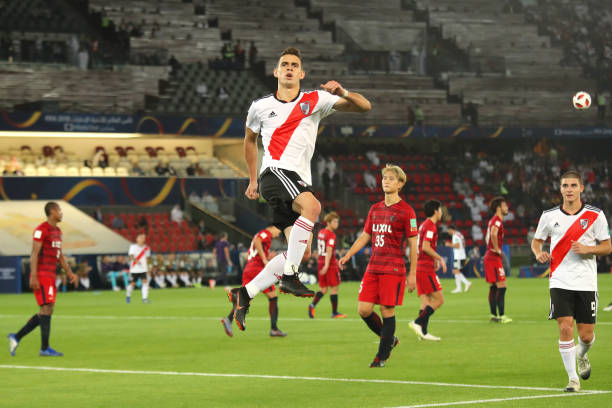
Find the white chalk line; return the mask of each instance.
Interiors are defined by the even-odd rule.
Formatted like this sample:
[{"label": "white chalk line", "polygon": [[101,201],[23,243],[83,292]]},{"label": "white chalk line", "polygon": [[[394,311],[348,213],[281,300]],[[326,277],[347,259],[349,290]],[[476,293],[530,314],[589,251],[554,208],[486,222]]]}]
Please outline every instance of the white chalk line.
[{"label": "white chalk line", "polygon": [[[467,388],[492,389],[524,390],[529,391],[563,391],[557,388],[540,387],[497,385],[471,384],[436,382],[401,380],[379,379],[342,378],[322,377],[294,376],[255,374],[231,373],[184,372],[176,371],[161,371],[129,370],[86,368],[12,365],[2,364],[0,368],[9,369],[37,370],[42,371],[61,371],[112,374],[164,375],[169,376],[219,377],[242,378],[265,379],[296,380],[328,382],[338,382],[361,383],[412,385]],[[589,390],[582,393],[608,393],[612,391],[604,390]]]},{"label": "white chalk line", "polygon": [[[79,319],[102,320],[162,320],[213,321],[220,320],[223,316],[216,317],[210,316],[129,316],[107,315],[65,315],[58,313],[53,316],[54,319]],[[335,319],[331,318],[320,318],[316,319],[288,317],[281,317],[280,320],[285,321],[307,321],[330,322],[361,322],[361,319],[353,318]],[[462,319],[435,319],[435,322],[444,323],[475,324],[497,325],[492,323],[487,319],[472,320]],[[535,324],[546,323],[547,319],[543,318],[542,321],[516,320],[512,324]],[[30,317],[32,314],[0,314],[0,318]],[[248,317],[247,320],[262,321],[268,321],[270,317]],[[597,322],[597,325],[612,325],[612,322]],[[409,322],[414,319],[397,319],[398,322]]]},{"label": "white chalk line", "polygon": [[465,405],[482,404],[500,402],[535,399],[567,397],[575,397],[591,395],[610,393],[610,391],[592,391],[590,392],[564,393],[560,394],[552,394],[532,396],[513,397],[503,398],[486,399],[478,400],[460,401],[441,403],[434,403],[414,405],[395,407],[396,408],[418,408],[437,407],[452,406]]}]

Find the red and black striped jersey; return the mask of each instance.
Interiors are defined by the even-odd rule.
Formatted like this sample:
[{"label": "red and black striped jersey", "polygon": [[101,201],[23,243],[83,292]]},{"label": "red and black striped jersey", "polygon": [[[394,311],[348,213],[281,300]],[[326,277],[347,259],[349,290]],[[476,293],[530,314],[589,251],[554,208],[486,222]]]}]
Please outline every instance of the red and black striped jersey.
[{"label": "red and black striped jersey", "polygon": [[363,231],[371,236],[372,248],[370,260],[366,272],[378,274],[406,275],[403,250],[403,238],[417,236],[417,224],[416,215],[412,207],[402,200],[388,207],[384,201],[374,204],[370,210]]},{"label": "red and black striped jersey", "polygon": [[55,277],[58,259],[59,259],[61,253],[62,239],[62,233],[59,227],[50,225],[46,220],[38,226],[34,231],[33,236],[34,241],[42,242],[42,246],[38,255],[37,274],[38,277]]}]

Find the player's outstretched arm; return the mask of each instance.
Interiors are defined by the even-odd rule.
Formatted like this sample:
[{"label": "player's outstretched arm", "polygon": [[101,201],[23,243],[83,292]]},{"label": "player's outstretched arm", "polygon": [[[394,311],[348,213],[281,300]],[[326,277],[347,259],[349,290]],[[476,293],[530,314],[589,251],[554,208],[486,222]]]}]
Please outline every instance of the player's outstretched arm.
[{"label": "player's outstretched arm", "polygon": [[336,81],[329,81],[321,86],[322,89],[330,93],[342,97],[334,104],[333,108],[338,111],[345,112],[358,112],[363,113],[371,110],[371,105],[370,101],[360,94],[356,92],[350,92],[346,90]]},{"label": "player's outstretched arm", "polygon": [[258,134],[247,127],[245,127],[244,152],[249,174],[249,184],[245,193],[248,198],[254,200],[259,197],[258,191],[257,170],[257,161],[258,157],[257,138]]},{"label": "player's outstretched arm", "polygon": [[531,246],[532,252],[536,258],[538,262],[542,263],[546,263],[550,261],[552,259],[551,255],[547,252],[542,250],[543,245],[544,241],[540,239],[534,238],[532,241]]},{"label": "player's outstretched arm", "polygon": [[366,233],[367,232],[362,232],[362,233],[353,244],[344,256],[338,261],[341,266],[347,263],[349,259],[362,249],[366,245],[370,242],[371,238],[370,234]]}]

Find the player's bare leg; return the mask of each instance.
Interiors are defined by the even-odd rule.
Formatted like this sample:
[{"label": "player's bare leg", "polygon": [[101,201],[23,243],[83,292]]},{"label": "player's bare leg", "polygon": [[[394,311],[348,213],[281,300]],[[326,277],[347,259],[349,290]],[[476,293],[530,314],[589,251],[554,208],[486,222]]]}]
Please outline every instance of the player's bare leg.
[{"label": "player's bare leg", "polygon": [[508,323],[512,322],[512,319],[505,315],[505,296],[507,288],[506,281],[495,282],[497,288],[496,293],[496,297],[497,309],[499,313],[499,321],[502,323]]},{"label": "player's bare leg", "polygon": [[573,316],[563,316],[557,318],[559,330],[559,350],[567,375],[568,373],[569,383],[565,390],[568,392],[580,391],[580,383],[576,368],[576,349],[574,339],[574,320]]},{"label": "player's bare leg", "polygon": [[590,324],[578,323],[577,326],[579,338],[579,344],[577,348],[577,356],[578,372],[581,378],[585,380],[590,379],[591,369],[591,365],[587,353],[594,343],[595,339],[594,328],[596,324]]}]

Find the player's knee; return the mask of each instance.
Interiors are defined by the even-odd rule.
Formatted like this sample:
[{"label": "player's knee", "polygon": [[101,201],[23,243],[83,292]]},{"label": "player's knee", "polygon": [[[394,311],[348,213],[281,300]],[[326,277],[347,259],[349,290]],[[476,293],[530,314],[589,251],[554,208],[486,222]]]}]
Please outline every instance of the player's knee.
[{"label": "player's knee", "polygon": [[372,307],[371,307],[364,305],[359,305],[358,307],[358,311],[359,315],[363,318],[367,318],[368,317],[372,314],[373,310]]},{"label": "player's knee", "polygon": [[317,199],[313,197],[313,199],[308,201],[308,205],[304,207],[302,211],[302,215],[309,219],[310,221],[315,222],[317,221],[321,212],[321,203]]}]

